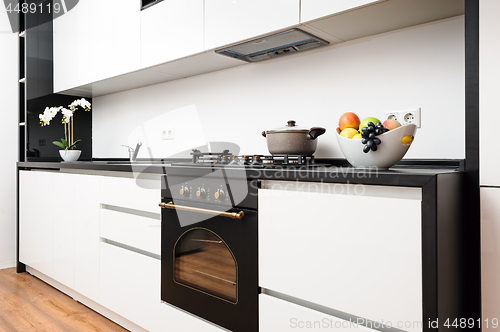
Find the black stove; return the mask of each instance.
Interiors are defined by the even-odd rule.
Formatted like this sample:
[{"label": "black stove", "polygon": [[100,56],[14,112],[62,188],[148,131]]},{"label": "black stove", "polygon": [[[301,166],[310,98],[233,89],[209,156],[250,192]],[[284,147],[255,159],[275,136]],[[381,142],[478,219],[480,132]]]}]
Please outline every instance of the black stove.
[{"label": "black stove", "polygon": [[313,167],[324,167],[330,165],[316,162],[313,155],[234,155],[229,150],[225,150],[219,153],[209,152],[201,152],[194,148],[192,152],[192,162],[187,162],[175,163],[171,166],[186,166],[209,167],[225,167],[230,166],[239,167],[264,168],[274,168]]}]

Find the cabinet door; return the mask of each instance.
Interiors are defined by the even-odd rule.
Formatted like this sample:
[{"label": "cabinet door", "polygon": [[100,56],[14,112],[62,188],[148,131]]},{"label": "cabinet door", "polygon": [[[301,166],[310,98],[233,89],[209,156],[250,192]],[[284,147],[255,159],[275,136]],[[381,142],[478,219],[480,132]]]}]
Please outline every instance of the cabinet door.
[{"label": "cabinet door", "polygon": [[51,209],[44,212],[48,218],[52,219],[52,226],[53,240],[52,244],[53,256],[53,273],[51,277],[74,290],[74,255],[75,251],[74,242],[74,206],[75,202],[74,197],[75,190],[74,175],[70,174],[52,173],[47,173],[50,183],[50,194],[45,199],[51,202]]},{"label": "cabinet door", "polygon": [[100,279],[101,297],[101,303],[106,307],[151,332],[173,331],[186,332],[211,331],[219,331],[221,330],[205,322],[200,319],[161,302],[160,295],[160,260],[102,242],[101,247],[101,275]]},{"label": "cabinet door", "polygon": [[[368,196],[369,188],[352,188],[343,185],[311,184],[318,192],[292,191],[288,185],[282,190],[259,189],[259,286],[353,315],[377,321],[422,321],[421,217],[421,202],[418,196],[411,199],[396,198],[407,194],[399,188],[385,188],[384,197]],[[409,331],[421,331],[417,328]]]},{"label": "cabinet door", "polygon": [[304,329],[308,331],[321,331],[330,330],[346,332],[376,332],[374,330],[358,325],[361,321],[352,320],[354,323],[307,308],[279,299],[263,294],[259,294],[259,332],[294,331]]},{"label": "cabinet door", "polygon": [[200,52],[204,51],[203,42],[203,36],[204,0],[168,0],[159,3],[146,9],[141,12],[141,67],[147,67],[170,61]]},{"label": "cabinet door", "polygon": [[75,253],[74,262],[74,289],[83,295],[99,303],[99,246],[100,242],[99,231],[99,181],[100,177],[92,175],[73,175],[75,184],[74,203],[74,229],[75,233],[74,240]]},{"label": "cabinet door", "polygon": [[379,1],[381,0],[334,0],[336,1],[328,0],[301,0],[301,23],[305,22],[325,16],[331,15],[337,13],[364,5],[375,2]]},{"label": "cabinet door", "polygon": [[92,22],[90,7],[90,0],[80,0],[77,5],[71,10],[55,19],[53,23],[54,67],[54,91],[58,92],[86,84],[91,83],[91,54],[98,51],[92,48],[91,32]]},{"label": "cabinet door", "polygon": [[53,240],[53,220],[50,216],[50,211],[54,208],[52,192],[52,185],[48,173],[27,171],[20,171],[19,207],[20,239],[20,261],[49,276],[53,276],[52,238]]},{"label": "cabinet door", "polygon": [[481,0],[479,3],[480,12],[479,41],[479,64],[480,110],[480,181],[481,185],[500,186],[500,177],[497,166],[498,162],[498,155],[496,151],[496,136],[497,130],[496,119],[498,115],[498,78],[500,75],[500,68],[498,60],[500,57],[500,45],[497,31],[500,31],[500,21],[497,19],[500,12],[500,2],[493,0]]},{"label": "cabinet door", "polygon": [[210,49],[219,47],[253,37],[295,25],[299,23],[299,0],[218,0],[218,1],[205,1],[205,48]]},{"label": "cabinet door", "polygon": [[[488,319],[489,322],[495,318],[499,319],[500,307],[500,289],[499,285],[500,275],[500,209],[499,205],[500,199],[500,188],[481,188],[481,247],[482,255],[481,259],[482,273],[482,316],[483,320]],[[483,330],[497,331],[491,325],[487,327],[483,325]]]}]

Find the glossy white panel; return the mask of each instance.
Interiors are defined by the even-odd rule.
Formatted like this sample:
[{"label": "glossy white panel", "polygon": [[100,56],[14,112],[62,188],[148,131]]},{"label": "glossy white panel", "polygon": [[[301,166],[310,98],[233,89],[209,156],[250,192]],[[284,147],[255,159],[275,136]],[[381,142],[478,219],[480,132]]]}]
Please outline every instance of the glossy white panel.
[{"label": "glossy white panel", "polygon": [[74,175],[70,174],[52,173],[48,173],[50,182],[51,192],[52,194],[46,197],[46,199],[52,201],[51,209],[45,212],[46,217],[52,219],[53,227],[53,241],[52,245],[53,251],[53,274],[48,276],[71,288],[74,288],[74,266],[75,244],[74,212],[75,202],[75,190]]},{"label": "glossy white panel", "polygon": [[[2,108],[12,110],[2,114],[2,129],[0,132],[0,139],[4,142],[12,142],[13,138],[18,137],[18,127],[19,119],[17,110],[19,106],[19,85],[17,81],[19,78],[19,38],[16,34],[9,32],[11,29],[10,22],[6,11],[0,14],[0,31],[5,31],[0,36],[0,71],[1,75],[0,82],[0,88],[2,92]],[[16,188],[17,172],[15,163],[18,159],[19,151],[18,144],[5,144],[2,150],[2,163],[0,167],[0,210],[2,213],[0,220],[0,269],[11,267],[15,265],[16,259]]]},{"label": "glossy white panel", "polygon": [[204,50],[203,42],[204,0],[169,0],[163,1],[141,12],[141,67],[144,68],[190,55],[200,52]]},{"label": "glossy white panel", "polygon": [[114,73],[116,75],[127,73],[139,69],[141,65],[141,11],[139,10],[137,1],[132,1],[114,0],[114,6],[112,11],[114,19],[113,35]]},{"label": "glossy white panel", "polygon": [[[259,194],[259,286],[353,315],[376,321],[422,321],[421,216],[421,202],[413,199],[382,198],[326,193],[300,192],[260,189]],[[421,331],[418,327],[407,331]]]},{"label": "glossy white panel", "polygon": [[103,177],[102,176],[100,184],[100,200],[101,204],[105,204],[127,208],[141,211],[145,211],[160,214],[161,210],[158,204],[161,202],[161,188],[160,179],[156,180],[143,180],[137,181],[133,178]]},{"label": "glossy white panel", "polygon": [[73,175],[75,186],[74,200],[76,204],[74,206],[74,244],[75,248],[74,265],[75,270],[74,285],[74,289],[81,294],[97,302],[99,301],[99,245],[100,241],[99,234],[99,176],[89,175]]},{"label": "glossy white panel", "polygon": [[210,331],[220,331],[220,329],[178,309],[162,303],[160,299],[160,260],[143,255],[105,243],[101,243],[101,301],[103,305],[151,332],[160,332],[171,329],[176,331],[185,332]]},{"label": "glossy white panel", "polygon": [[20,204],[20,261],[32,267],[49,276],[53,276],[53,219],[51,216],[51,211],[56,208],[54,201],[55,193],[51,181],[51,174],[44,172],[20,171]]},{"label": "glossy white panel", "polygon": [[100,237],[114,241],[158,255],[161,255],[161,216],[159,213],[156,218],[145,217],[124,212],[120,212],[108,209],[104,207],[100,211]]},{"label": "glossy white panel", "polygon": [[376,331],[360,325],[361,321],[352,320],[348,321],[313,310],[264,294],[259,294],[259,332],[276,332],[295,331],[303,329],[309,331],[321,331],[330,330],[346,332],[359,332]]},{"label": "glossy white panel", "polygon": [[[114,0],[87,0],[91,2],[91,22],[93,23],[88,25],[91,30],[91,43],[87,46],[91,47],[91,51],[87,54],[91,59],[91,82],[98,81],[113,76],[115,72],[117,56],[114,51],[115,27],[116,11]],[[130,2],[121,0],[122,3]],[[124,6],[121,3],[120,7]]]},{"label": "glossy white panel", "polygon": [[361,6],[379,1],[380,0],[334,0],[336,1],[328,0],[301,0],[301,23],[302,23],[325,16],[341,12]]},{"label": "glossy white panel", "polygon": [[299,23],[299,0],[218,0],[218,1],[205,1],[205,48],[208,49],[216,48],[239,41],[289,27]]},{"label": "glossy white panel", "polygon": [[500,74],[500,64],[498,60],[500,56],[500,43],[497,32],[500,28],[500,22],[498,18],[500,14],[500,2],[493,0],[482,0],[480,3],[480,35],[479,39],[480,63],[479,83],[480,91],[480,185],[491,185],[500,186],[500,176],[498,172],[498,154],[496,148],[496,137],[498,109],[498,78]]},{"label": "glossy white panel", "polygon": [[[500,188],[481,188],[481,252],[482,299],[482,320],[489,319],[490,324],[492,319],[500,319],[499,315],[500,311],[500,288],[499,284],[500,276],[500,209],[499,205],[500,199]],[[488,331],[497,331],[491,324],[487,327],[483,324],[483,330]]]}]

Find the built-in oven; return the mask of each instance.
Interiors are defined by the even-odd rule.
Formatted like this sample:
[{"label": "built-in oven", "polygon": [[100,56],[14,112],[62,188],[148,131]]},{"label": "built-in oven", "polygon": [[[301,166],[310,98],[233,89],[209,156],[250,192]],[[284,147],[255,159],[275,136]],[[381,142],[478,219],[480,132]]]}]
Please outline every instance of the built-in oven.
[{"label": "built-in oven", "polygon": [[161,300],[227,329],[234,331],[258,331],[258,256],[257,239],[258,235],[257,200],[258,181],[254,180],[248,181],[242,172],[220,169],[211,169],[203,174],[181,175],[165,175],[165,187],[162,191],[162,232],[161,267]]}]

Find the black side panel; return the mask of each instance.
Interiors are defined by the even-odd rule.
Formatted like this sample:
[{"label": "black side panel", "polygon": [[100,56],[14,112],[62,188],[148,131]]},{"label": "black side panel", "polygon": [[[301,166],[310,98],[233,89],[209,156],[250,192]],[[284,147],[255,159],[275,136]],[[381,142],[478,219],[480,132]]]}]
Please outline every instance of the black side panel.
[{"label": "black side panel", "polygon": [[467,237],[463,240],[462,253],[467,260],[467,265],[462,269],[463,283],[467,285],[462,302],[466,304],[464,317],[479,319],[481,315],[481,254],[480,250],[481,240],[480,215],[479,162],[479,0],[466,0],[465,5],[465,73],[466,135],[466,172],[463,202],[464,224],[463,234]]},{"label": "black side panel", "polygon": [[[37,11],[33,13],[28,12],[25,16],[27,26],[31,28],[26,29],[26,52],[27,66],[26,71],[27,99],[33,99],[53,93],[53,23],[50,14],[46,11]],[[52,0],[44,2],[52,4]],[[46,23],[40,24],[42,22]]]}]

